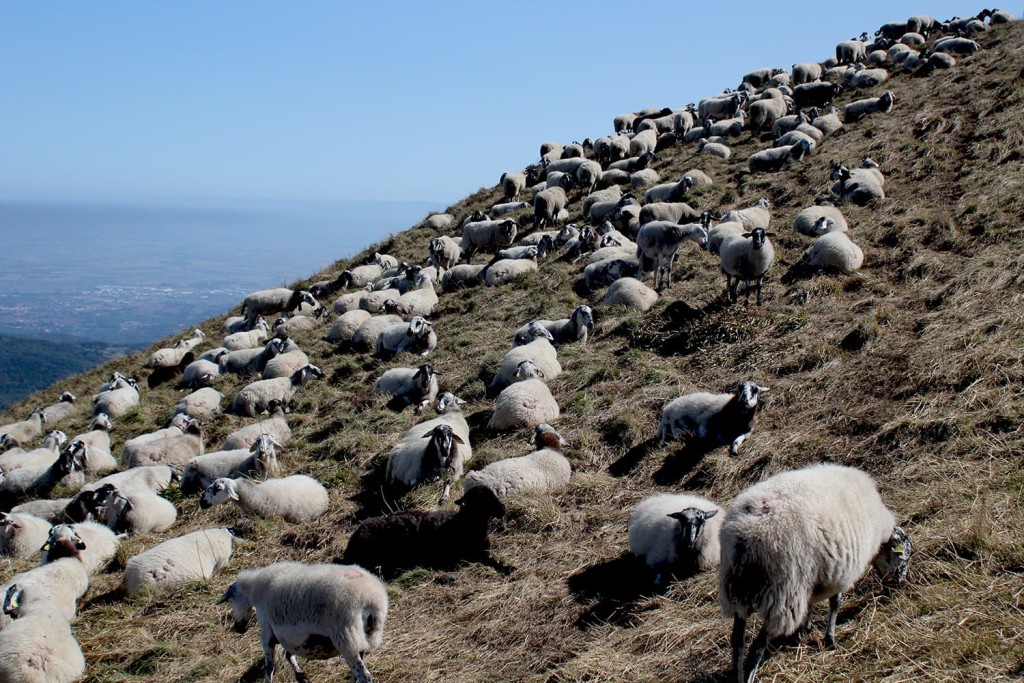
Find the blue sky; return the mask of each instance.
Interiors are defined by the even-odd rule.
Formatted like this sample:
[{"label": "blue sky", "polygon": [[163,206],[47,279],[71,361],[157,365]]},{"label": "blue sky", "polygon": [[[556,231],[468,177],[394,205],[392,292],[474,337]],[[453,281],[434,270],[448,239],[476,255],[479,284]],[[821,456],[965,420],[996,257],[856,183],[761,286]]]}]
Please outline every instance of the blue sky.
[{"label": "blue sky", "polygon": [[838,41],[920,12],[943,19],[977,13],[983,6],[958,2],[671,3],[545,2],[196,2],[4,3],[0,34],[0,198],[125,200],[190,197],[290,200],[422,200],[449,203],[536,159],[542,140],[568,141],[609,133],[614,115],[649,106],[679,106],[737,84],[745,70],[826,58]]}]

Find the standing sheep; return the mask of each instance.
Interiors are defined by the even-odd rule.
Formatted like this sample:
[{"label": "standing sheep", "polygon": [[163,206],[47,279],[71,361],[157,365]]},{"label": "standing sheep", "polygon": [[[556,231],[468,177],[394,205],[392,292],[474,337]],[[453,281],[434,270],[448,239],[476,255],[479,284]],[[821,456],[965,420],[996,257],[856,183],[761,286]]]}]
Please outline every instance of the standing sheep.
[{"label": "standing sheep", "polygon": [[760,386],[751,381],[742,381],[729,392],[718,394],[702,392],[687,394],[671,401],[663,407],[658,433],[659,445],[664,445],[669,438],[691,437],[705,442],[712,447],[730,442],[730,454],[736,455],[740,447],[752,432],[756,419],[756,413],[759,395],[768,391],[767,387]]},{"label": "standing sheep", "polygon": [[745,303],[749,303],[751,280],[755,283],[757,291],[756,303],[759,307],[762,303],[762,290],[764,278],[775,263],[774,248],[769,238],[774,235],[760,227],[749,232],[727,238],[720,247],[721,269],[727,280],[727,299],[735,302],[740,279],[745,281]]},{"label": "standing sheep", "polygon": [[442,278],[446,270],[455,266],[458,262],[461,256],[461,248],[457,242],[452,238],[446,235],[442,235],[431,240],[429,247],[429,262],[431,266],[437,268],[439,277]]},{"label": "standing sheep", "polygon": [[257,482],[243,478],[218,478],[204,491],[199,506],[204,509],[217,505],[233,502],[246,512],[265,518],[281,517],[286,522],[296,524],[314,520],[326,512],[328,505],[328,492],[317,480],[305,475],[294,475],[287,477]]},{"label": "standing sheep", "polygon": [[629,546],[632,554],[642,559],[654,573],[654,584],[659,586],[665,573],[677,571],[681,572],[706,571],[718,566],[720,558],[719,531],[724,515],[719,517],[720,507],[706,498],[685,494],[662,493],[651,496],[640,502],[630,515],[628,530]]},{"label": "standing sheep", "polygon": [[471,263],[473,255],[478,251],[494,252],[502,248],[511,246],[518,232],[518,225],[514,219],[506,219],[504,220],[491,220],[477,221],[466,223],[462,229],[462,235],[461,250],[467,264]]},{"label": "standing sheep", "polygon": [[671,287],[671,271],[680,246],[686,241],[695,242],[703,248],[707,243],[707,233],[706,226],[698,223],[683,225],[667,221],[652,221],[643,225],[638,232],[636,254],[638,261],[637,279],[643,280],[645,261],[652,261],[656,272],[656,289],[660,290],[666,284]]},{"label": "standing sheep", "polygon": [[[835,623],[842,593],[850,589],[872,563],[883,579],[891,577],[902,583],[909,565],[911,542],[880,498],[872,477],[858,469],[830,464],[823,464],[778,474],[739,493],[727,512],[720,532],[721,560],[719,575],[719,600],[724,617],[733,619],[732,656],[737,681],[751,682],[770,639],[793,634],[808,623],[812,604],[827,598],[830,606],[825,641],[828,647],[835,647]],[[762,615],[764,622],[751,648],[746,668],[743,660],[746,622],[753,613]]]},{"label": "standing sheep", "polygon": [[208,579],[231,559],[233,535],[226,529],[207,529],[190,533],[164,542],[126,561],[122,584],[123,591],[130,596],[145,588],[156,590],[172,589],[191,581]]}]

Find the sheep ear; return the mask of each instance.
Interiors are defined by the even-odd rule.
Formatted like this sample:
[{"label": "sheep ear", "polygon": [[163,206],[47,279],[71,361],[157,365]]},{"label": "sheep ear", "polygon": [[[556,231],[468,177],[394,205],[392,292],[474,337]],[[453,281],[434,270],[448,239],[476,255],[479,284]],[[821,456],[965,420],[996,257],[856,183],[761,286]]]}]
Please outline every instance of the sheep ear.
[{"label": "sheep ear", "polygon": [[758,385],[757,387],[760,393],[765,393],[770,391],[771,390],[767,387],[762,386]]},{"label": "sheep ear", "polygon": [[460,444],[465,444],[465,441],[457,434],[453,433],[452,436],[453,440]]},{"label": "sheep ear", "polygon": [[229,497],[231,500],[238,501],[239,497],[236,490],[232,489],[230,490],[229,491]]},{"label": "sheep ear", "polygon": [[741,235],[744,239],[749,238],[752,236],[752,233],[748,232],[746,232]]},{"label": "sheep ear", "polygon": [[227,602],[233,598],[236,592],[236,584],[232,583],[221,597],[216,604],[222,604]]},{"label": "sheep ear", "polygon": [[711,518],[718,514],[719,510],[715,509],[716,510],[705,511],[704,517],[705,519],[706,520]]},{"label": "sheep ear", "polygon": [[770,231],[766,231],[765,233],[766,237],[774,237],[775,235],[775,233]]},{"label": "sheep ear", "polygon": [[538,369],[537,372],[538,377],[540,378],[544,378],[545,376],[544,372],[542,370]]}]

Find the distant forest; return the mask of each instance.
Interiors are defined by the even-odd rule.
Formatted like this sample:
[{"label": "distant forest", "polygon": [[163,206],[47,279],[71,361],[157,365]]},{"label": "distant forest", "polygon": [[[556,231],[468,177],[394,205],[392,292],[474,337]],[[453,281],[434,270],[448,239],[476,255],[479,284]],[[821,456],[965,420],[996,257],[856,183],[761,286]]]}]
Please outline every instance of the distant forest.
[{"label": "distant forest", "polygon": [[131,351],[127,348],[111,346],[100,342],[84,341],[55,341],[15,336],[0,335],[0,412],[34,392],[49,386],[65,377],[83,372],[101,364],[117,354]]}]

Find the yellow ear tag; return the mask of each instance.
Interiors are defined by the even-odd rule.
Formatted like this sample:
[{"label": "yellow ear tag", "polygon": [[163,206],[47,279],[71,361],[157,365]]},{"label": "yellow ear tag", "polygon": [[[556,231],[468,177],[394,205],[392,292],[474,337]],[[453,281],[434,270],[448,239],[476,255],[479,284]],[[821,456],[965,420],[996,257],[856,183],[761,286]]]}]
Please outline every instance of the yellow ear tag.
[{"label": "yellow ear tag", "polygon": [[42,549],[45,553],[47,551],[50,549],[50,545],[47,541],[42,548]]},{"label": "yellow ear tag", "polygon": [[900,554],[904,553],[905,551],[905,544],[903,543],[899,543],[898,545],[893,548],[893,552]]}]

